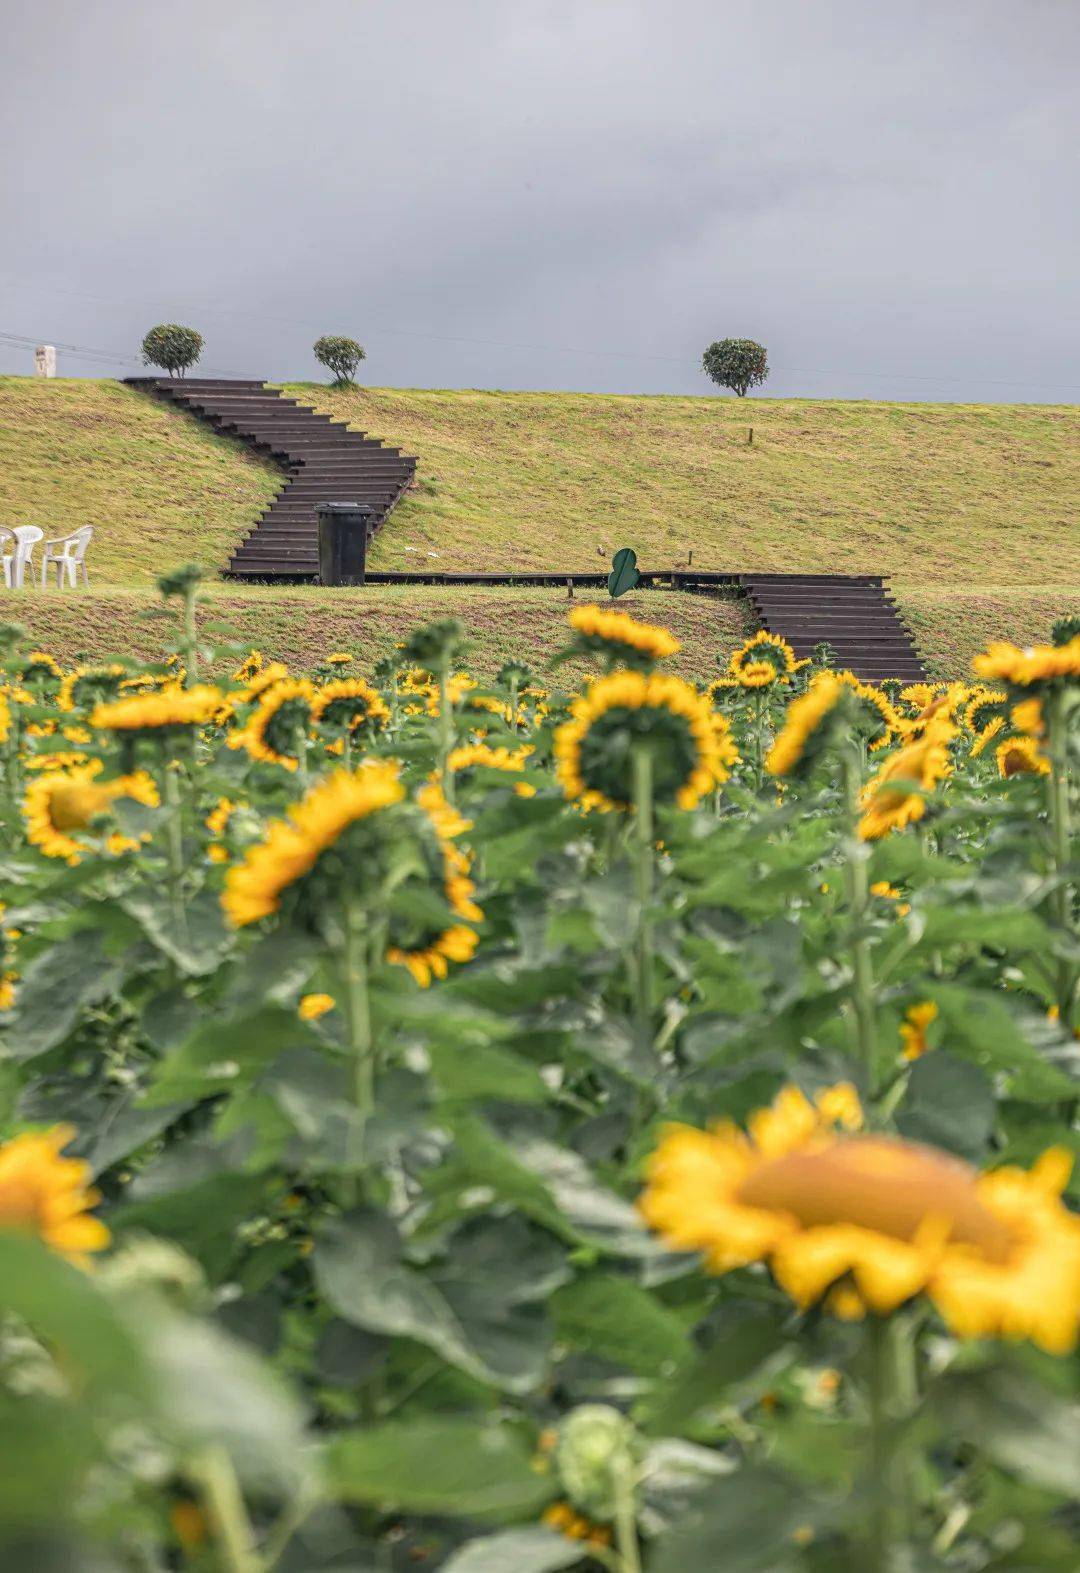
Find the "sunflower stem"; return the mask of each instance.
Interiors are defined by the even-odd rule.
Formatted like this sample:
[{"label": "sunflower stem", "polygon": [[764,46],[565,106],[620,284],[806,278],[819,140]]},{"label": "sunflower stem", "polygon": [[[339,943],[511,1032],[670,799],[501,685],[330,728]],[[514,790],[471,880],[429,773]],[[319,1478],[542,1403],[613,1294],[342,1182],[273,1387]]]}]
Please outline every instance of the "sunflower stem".
[{"label": "sunflower stem", "polygon": [[255,1537],[232,1461],[223,1447],[207,1447],[190,1462],[188,1473],[198,1489],[215,1536],[223,1573],[262,1573],[264,1564],[256,1549]]},{"label": "sunflower stem", "polygon": [[[1068,878],[1071,850],[1071,817],[1067,722],[1064,693],[1054,692],[1047,705],[1048,747],[1051,769],[1047,778],[1048,808],[1051,837],[1051,857],[1056,885],[1051,897],[1051,912],[1063,938],[1073,938],[1073,894]],[[1077,979],[1073,968],[1066,958],[1057,961],[1055,991],[1060,1023],[1065,1029],[1072,1028]]]},{"label": "sunflower stem", "polygon": [[635,811],[635,868],[638,915],[636,946],[636,983],[638,1026],[643,1040],[651,1040],[652,1024],[652,977],[653,967],[652,934],[650,910],[652,901],[654,864],[653,780],[652,757],[647,747],[637,747],[633,754],[633,770]]},{"label": "sunflower stem", "polygon": [[183,893],[183,838],[182,805],[179,774],[179,769],[175,761],[166,761],[162,772],[163,782],[163,796],[166,809],[165,830],[169,877],[169,897],[178,933],[187,941],[187,924]]},{"label": "sunflower stem", "polygon": [[754,724],[753,728],[754,750],[755,792],[760,793],[763,783],[763,767],[764,761],[763,738],[763,725],[764,695],[762,689],[757,689],[754,695]]},{"label": "sunflower stem", "polygon": [[196,620],[196,583],[185,585],[183,612],[183,652],[185,671],[185,686],[191,687],[198,682],[198,646]]},{"label": "sunflower stem", "polygon": [[368,958],[369,933],[363,908],[346,893],[343,912],[343,934],[342,963],[346,988],[346,1022],[353,1066],[353,1090],[358,1122],[358,1161],[362,1161],[365,1127],[374,1106],[374,1052],[368,984],[369,979]]},{"label": "sunflower stem", "polygon": [[453,778],[448,766],[449,755],[452,750],[453,736],[453,721],[449,687],[449,659],[444,655],[439,667],[439,753],[438,766],[443,793],[448,803],[453,801]]},{"label": "sunflower stem", "polygon": [[899,1317],[882,1318],[872,1315],[866,1321],[868,1419],[869,1519],[867,1529],[868,1573],[909,1573],[911,1517],[910,1463],[901,1427],[914,1411],[917,1399],[912,1330]]},{"label": "sunflower stem", "polygon": [[308,742],[306,726],[302,723],[298,723],[295,729],[294,742],[297,761],[297,767],[296,778],[301,791],[306,791],[308,784]]},{"label": "sunflower stem", "polygon": [[858,831],[862,777],[858,752],[854,747],[846,746],[840,751],[845,807],[844,868],[845,887],[851,932],[850,939],[853,985],[852,1006],[858,1055],[864,1067],[871,1100],[876,1096],[878,1073],[877,1067],[875,1013],[875,988],[870,948],[866,933],[870,902],[867,863]]},{"label": "sunflower stem", "polygon": [[615,1510],[615,1541],[619,1559],[620,1573],[641,1573],[641,1562],[637,1523],[635,1492],[635,1467],[632,1459],[628,1454],[616,1466],[614,1480]]}]

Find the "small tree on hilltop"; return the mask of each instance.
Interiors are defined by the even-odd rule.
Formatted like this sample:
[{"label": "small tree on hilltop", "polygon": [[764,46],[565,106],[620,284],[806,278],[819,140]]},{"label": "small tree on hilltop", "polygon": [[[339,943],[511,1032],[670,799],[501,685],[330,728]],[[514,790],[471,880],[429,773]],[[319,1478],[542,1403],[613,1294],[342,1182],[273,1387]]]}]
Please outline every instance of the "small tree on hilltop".
[{"label": "small tree on hilltop", "polygon": [[767,353],[765,347],[749,339],[726,339],[714,342],[707,347],[702,358],[702,368],[713,382],[734,392],[740,397],[745,397],[750,388],[763,384],[768,374]]},{"label": "small tree on hilltop", "polygon": [[333,374],[335,382],[340,385],[352,385],[358,365],[366,356],[364,348],[356,341],[345,336],[328,335],[319,338],[312,348],[319,362]]},{"label": "small tree on hilltop", "polygon": [[194,329],[177,324],[161,324],[152,328],[144,337],[141,348],[143,364],[156,366],[165,369],[171,377],[183,377],[187,369],[198,361],[204,344],[203,336]]}]

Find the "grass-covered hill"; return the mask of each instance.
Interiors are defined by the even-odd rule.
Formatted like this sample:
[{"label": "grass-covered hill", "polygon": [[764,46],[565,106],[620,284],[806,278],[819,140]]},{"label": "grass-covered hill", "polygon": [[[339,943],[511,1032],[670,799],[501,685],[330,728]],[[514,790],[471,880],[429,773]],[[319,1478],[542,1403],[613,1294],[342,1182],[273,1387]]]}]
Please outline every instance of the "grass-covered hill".
[{"label": "grass-covered hill", "polygon": [[[993,634],[1024,640],[1044,636],[1054,615],[1080,604],[1080,407],[976,406],[412,390],[337,390],[297,383],[289,392],[420,457],[416,484],[375,543],[373,567],[428,569],[596,568],[617,545],[633,544],[646,567],[686,562],[717,568],[888,573],[926,658],[942,672],[961,672],[973,649]],[[15,616],[66,655],[153,647],[154,624],[143,619],[159,569],[187,559],[219,566],[280,484],[277,470],[194,420],[110,380],[0,378],[0,523],[37,522],[56,535],[83,523],[95,524],[91,596],[1,596],[0,616]],[[535,655],[558,645],[562,604],[546,592],[260,589],[223,584],[212,589],[213,610],[234,622],[244,638],[303,660],[337,644],[377,651],[417,618],[456,610],[477,634],[479,660],[497,661],[526,643]],[[676,624],[694,649],[688,669],[699,667],[739,626],[733,607],[643,594],[637,611]]]}]

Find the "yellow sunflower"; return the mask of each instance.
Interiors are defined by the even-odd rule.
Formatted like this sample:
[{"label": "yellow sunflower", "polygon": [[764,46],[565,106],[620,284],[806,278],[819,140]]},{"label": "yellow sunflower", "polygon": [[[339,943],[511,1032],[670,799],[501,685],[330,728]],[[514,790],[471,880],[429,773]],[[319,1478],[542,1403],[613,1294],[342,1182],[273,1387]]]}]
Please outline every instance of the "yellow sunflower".
[{"label": "yellow sunflower", "polygon": [[274,683],[262,693],[256,708],[237,737],[237,743],[245,748],[252,758],[295,771],[299,763],[296,751],[300,735],[306,735],[310,722],[315,695],[313,685],[306,679],[286,679]]},{"label": "yellow sunflower", "polygon": [[251,681],[262,668],[264,664],[264,658],[261,652],[253,648],[243,662],[233,674],[233,682],[246,683]]},{"label": "yellow sunflower", "polygon": [[51,687],[55,684],[58,687],[64,676],[62,667],[50,653],[40,650],[29,652],[22,665],[18,680],[25,686]]},{"label": "yellow sunflower", "polygon": [[932,1001],[925,1001],[914,1004],[907,1009],[899,1030],[903,1046],[903,1057],[908,1060],[915,1060],[927,1052],[930,1046],[926,1036],[927,1030],[937,1018],[939,1013],[937,1005]]},{"label": "yellow sunflower", "polygon": [[367,728],[372,729],[385,726],[389,719],[389,709],[377,691],[363,679],[336,679],[315,690],[311,711],[313,723],[345,729],[354,734]]},{"label": "yellow sunflower", "polygon": [[250,849],[243,860],[228,871],[221,899],[226,915],[236,927],[246,926],[279,910],[283,891],[312,871],[321,854],[333,845],[349,826],[403,800],[405,793],[395,762],[369,762],[356,771],[338,770],[325,778],[289,809],[289,818],[271,821],[264,840]]},{"label": "yellow sunflower", "polygon": [[816,751],[815,740],[820,741],[822,730],[845,698],[845,686],[836,675],[824,671],[813,679],[806,693],[793,700],[787,708],[782,729],[775,738],[766,757],[766,767],[773,776],[788,776],[797,769],[811,764]]},{"label": "yellow sunflower", "polygon": [[933,683],[919,682],[905,686],[900,690],[899,700],[910,707],[913,714],[917,714],[924,710],[943,689],[945,685]]},{"label": "yellow sunflower", "polygon": [[759,630],[734,651],[730,658],[728,670],[731,676],[739,679],[747,665],[755,665],[764,662],[772,666],[778,679],[787,680],[795,673],[799,666],[792,648],[782,636],[763,630]]},{"label": "yellow sunflower", "polygon": [[422,988],[428,988],[433,978],[446,977],[450,962],[463,963],[471,959],[479,942],[475,931],[465,925],[483,920],[483,912],[474,902],[475,887],[470,877],[470,860],[467,853],[455,845],[455,839],[469,829],[471,824],[447,800],[438,781],[424,784],[417,794],[417,804],[427,819],[435,836],[441,867],[441,879],[447,904],[456,921],[434,932],[412,929],[406,932],[400,920],[391,917],[390,940],[385,958],[391,963],[405,966]]},{"label": "yellow sunflower", "polygon": [[693,808],[701,797],[728,778],[729,770],[722,759],[709,702],[681,679],[628,671],[597,680],[571,706],[571,719],[557,729],[554,747],[558,778],[566,796],[589,808],[628,810],[633,805],[634,750],[646,747],[652,756],[654,798],[658,803],[675,802],[680,808]]},{"label": "yellow sunflower", "polygon": [[478,937],[473,929],[462,925],[451,925],[428,944],[408,950],[392,944],[387,951],[387,960],[406,967],[422,989],[429,987],[433,977],[442,978],[447,975],[449,962],[463,963],[470,960],[478,944]]},{"label": "yellow sunflower", "polygon": [[997,736],[1002,732],[1005,726],[1005,718],[1001,716],[994,716],[978,735],[972,745],[970,753],[972,758],[976,758],[980,756],[993,740]]},{"label": "yellow sunflower", "polygon": [[1007,738],[996,746],[995,755],[1000,775],[1006,778],[1023,774],[1045,775],[1050,773],[1050,761],[1039,752],[1038,743],[1034,737],[1021,735]]},{"label": "yellow sunflower", "polygon": [[99,703],[92,712],[90,720],[94,729],[111,731],[126,735],[204,726],[218,718],[227,702],[226,697],[218,688],[210,685],[197,685],[189,689],[173,688],[122,698],[110,703]]},{"label": "yellow sunflower", "polygon": [[706,1268],[718,1274],[756,1262],[767,1262],[777,1283],[803,1310],[821,1302],[841,1316],[888,1315],[921,1293],[928,1297],[957,1336],[1030,1339],[1053,1354],[1072,1349],[1080,1327],[1080,1221],[1060,1201],[1072,1160],[1053,1149],[1029,1173],[1012,1167],[984,1175],[944,1152],[883,1135],[860,1134],[861,1112],[854,1089],[842,1083],[810,1100],[796,1087],[785,1087],[771,1106],[752,1115],[745,1132],[726,1120],[708,1131],[670,1127],[647,1165],[647,1187],[638,1205],[647,1223],[675,1249],[704,1252]]},{"label": "yellow sunflower", "polygon": [[106,1247],[110,1239],[109,1230],[89,1212],[101,1197],[89,1186],[90,1166],[84,1160],[64,1157],[60,1154],[76,1133],[70,1127],[60,1126],[43,1133],[21,1135],[0,1145],[0,1229],[35,1235],[53,1250],[77,1260]]},{"label": "yellow sunflower", "polygon": [[780,678],[777,668],[767,660],[746,661],[740,668],[735,680],[741,688],[754,690],[767,687],[777,682]]},{"label": "yellow sunflower", "polygon": [[305,995],[300,999],[297,1009],[297,1013],[300,1019],[307,1021],[316,1020],[333,1009],[336,1003],[335,999],[327,993],[311,993]]},{"label": "yellow sunflower", "polygon": [[876,686],[865,682],[849,671],[842,671],[836,674],[838,681],[847,686],[864,701],[867,715],[875,711],[879,720],[866,738],[870,751],[876,751],[886,746],[893,735],[901,730],[904,725],[884,691]]},{"label": "yellow sunflower", "polygon": [[1014,688],[1024,689],[1044,686],[1080,677],[1080,634],[1061,646],[1041,645],[1021,649],[1006,642],[992,642],[986,652],[974,657],[973,668],[977,674],[992,681],[1001,681]]},{"label": "yellow sunflower", "polygon": [[1008,695],[1003,690],[980,686],[970,691],[963,708],[963,722],[972,733],[981,734],[993,718],[1004,716],[1008,703]]},{"label": "yellow sunflower", "polygon": [[11,728],[11,709],[6,692],[0,690],[0,743],[6,742],[10,734]]},{"label": "yellow sunflower", "polygon": [[61,683],[56,698],[57,708],[69,712],[92,701],[104,702],[112,698],[119,690],[127,668],[114,663],[105,666],[95,667],[77,667],[66,674]]},{"label": "yellow sunflower", "polygon": [[[865,840],[875,840],[922,818],[926,809],[925,795],[951,772],[948,745],[956,730],[951,723],[940,721],[929,727],[922,737],[903,746],[887,757],[864,788],[861,800],[863,812],[858,827],[860,837]],[[914,783],[921,791],[911,791],[905,783]]]},{"label": "yellow sunflower", "polygon": [[[156,785],[146,772],[140,771],[105,782],[95,781],[102,768],[100,760],[87,765],[70,771],[43,774],[28,784],[23,801],[27,840],[46,856],[66,859],[72,866],[79,862],[87,847],[75,833],[87,830],[95,819],[107,813],[117,799],[126,797],[155,808],[160,802]],[[127,851],[136,844],[123,837],[109,837],[105,848],[111,852]]]},{"label": "yellow sunflower", "polygon": [[245,687],[232,696],[236,703],[252,703],[274,685],[289,679],[288,667],[281,662],[272,662],[256,669],[248,679]]},{"label": "yellow sunflower", "polygon": [[638,621],[628,614],[604,609],[594,604],[571,610],[567,618],[570,628],[578,635],[577,646],[585,652],[605,654],[633,665],[648,664],[680,652],[681,644],[666,628]]}]

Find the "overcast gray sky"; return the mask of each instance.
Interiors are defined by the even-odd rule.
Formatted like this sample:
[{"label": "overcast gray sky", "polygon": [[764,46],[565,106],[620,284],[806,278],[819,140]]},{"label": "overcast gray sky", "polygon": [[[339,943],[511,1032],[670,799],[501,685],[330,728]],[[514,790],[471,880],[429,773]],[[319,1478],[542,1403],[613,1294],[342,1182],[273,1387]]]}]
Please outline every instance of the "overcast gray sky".
[{"label": "overcast gray sky", "polygon": [[[278,378],[316,375],[310,345],[319,332],[349,332],[368,346],[363,378],[373,384],[706,393],[699,354],[713,337],[752,336],[769,346],[774,395],[1080,402],[1079,0],[436,0],[0,0],[0,333],[136,358],[143,331],[159,319],[190,322],[205,333],[205,370]],[[60,350],[62,373],[121,376],[135,367]],[[0,339],[0,371],[30,371],[33,351]]]}]

